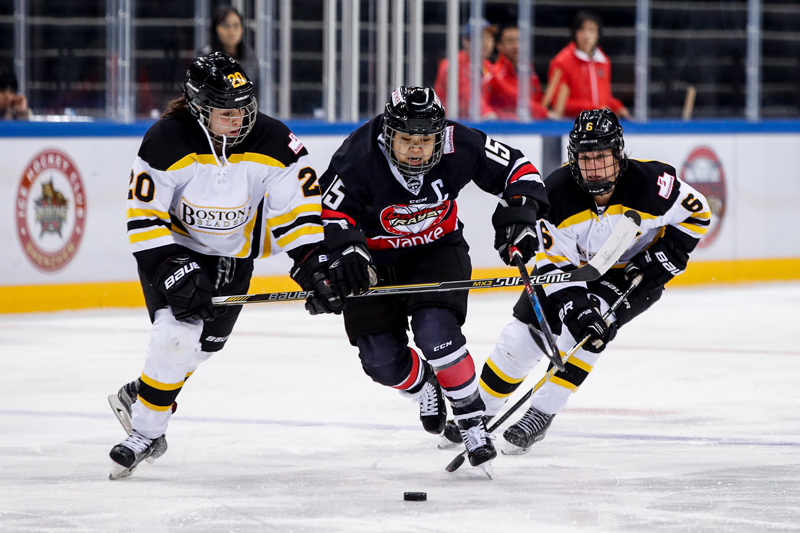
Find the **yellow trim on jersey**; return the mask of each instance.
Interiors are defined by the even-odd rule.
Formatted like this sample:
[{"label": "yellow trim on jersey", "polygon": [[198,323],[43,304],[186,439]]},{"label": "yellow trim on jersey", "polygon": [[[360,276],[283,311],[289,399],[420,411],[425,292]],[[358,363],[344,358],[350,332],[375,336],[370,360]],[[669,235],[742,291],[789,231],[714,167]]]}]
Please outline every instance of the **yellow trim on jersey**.
[{"label": "yellow trim on jersey", "polygon": [[[589,373],[593,370],[593,366],[588,364],[585,362],[573,356],[567,361],[570,363],[584,371]],[[561,353],[562,357],[565,354]]]},{"label": "yellow trim on jersey", "polygon": [[252,235],[256,221],[258,217],[256,216],[251,219],[245,227],[243,235],[245,241],[242,247],[238,253],[236,253],[234,257],[243,258],[248,256],[250,252],[251,246]]},{"label": "yellow trim on jersey", "polygon": [[299,238],[303,236],[317,234],[324,234],[324,228],[320,225],[314,225],[297,228],[277,240],[278,245],[282,248]]},{"label": "yellow trim on jersey", "polygon": [[243,154],[234,154],[227,160],[231,163],[237,163],[243,161],[253,162],[273,167],[284,168],[287,166],[276,159],[263,154],[250,152],[247,152]]},{"label": "yellow trim on jersey", "polygon": [[560,386],[569,390],[573,392],[577,391],[579,387],[563,379],[553,375],[550,379],[550,383]]},{"label": "yellow trim on jersey", "polygon": [[185,156],[167,168],[167,171],[176,171],[188,167],[196,162],[200,164],[218,166],[217,159],[211,154],[201,154],[193,153]]},{"label": "yellow trim on jersey", "polygon": [[126,211],[126,215],[127,219],[144,217],[145,218],[151,218],[155,217],[159,219],[164,220],[168,222],[170,221],[170,216],[168,212],[159,211],[144,209],[128,208]]},{"label": "yellow trim on jersey", "polygon": [[163,227],[153,228],[153,229],[138,233],[133,234],[129,234],[129,244],[135,244],[141,242],[167,236],[171,236],[170,228]]},{"label": "yellow trim on jersey", "polygon": [[155,380],[149,377],[142,373],[141,378],[142,382],[160,391],[173,391],[182,388],[185,382],[186,381],[182,381],[178,383],[170,384],[166,384]]},{"label": "yellow trim on jersey", "polygon": [[700,235],[704,235],[710,228],[709,226],[702,226],[695,224],[684,222],[677,225],[689,231]]},{"label": "yellow trim on jersey", "polygon": [[491,359],[487,359],[486,364],[494,373],[504,381],[510,384],[514,384],[519,383],[525,380],[526,376],[519,378],[512,378],[501,371]]},{"label": "yellow trim on jersey", "polygon": [[561,229],[575,225],[597,218],[597,214],[590,210],[586,210],[571,216],[562,221],[556,228]]},{"label": "yellow trim on jersey", "polygon": [[267,223],[269,227],[276,227],[285,224],[294,220],[302,213],[315,212],[321,214],[322,209],[320,204],[313,203],[309,204],[304,204],[297,207],[288,213],[270,218],[267,219]]}]

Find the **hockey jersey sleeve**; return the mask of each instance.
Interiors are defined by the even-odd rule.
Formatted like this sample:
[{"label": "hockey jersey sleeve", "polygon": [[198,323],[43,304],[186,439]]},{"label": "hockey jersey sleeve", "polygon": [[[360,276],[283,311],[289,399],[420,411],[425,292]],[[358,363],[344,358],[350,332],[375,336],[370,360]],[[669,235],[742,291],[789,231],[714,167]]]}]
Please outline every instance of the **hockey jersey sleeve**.
[{"label": "hockey jersey sleeve", "polygon": [[689,254],[694,250],[702,237],[708,231],[711,221],[711,211],[705,196],[690,185],[679,178],[674,178],[678,185],[678,193],[675,201],[664,216],[665,225],[663,232],[657,240],[665,240],[669,242],[672,248],[684,254],[687,259]]},{"label": "hockey jersey sleeve", "polygon": [[525,196],[531,198],[536,204],[539,218],[547,213],[550,204],[545,191],[544,183],[538,170],[521,151],[497,140],[482,132],[479,132],[484,142],[483,151],[479,159],[481,164],[473,181],[484,191],[507,198],[515,196]]},{"label": "hockey jersey sleeve", "polygon": [[263,204],[265,218],[271,234],[272,246],[262,246],[262,258],[269,254],[271,247],[281,251],[289,252],[303,246],[320,242],[323,238],[323,230],[321,216],[321,190],[316,172],[310,163],[308,156],[302,156],[295,162],[287,166],[279,172],[273,173],[266,178],[267,193]]},{"label": "hockey jersey sleeve", "polygon": [[170,206],[179,180],[191,178],[191,170],[187,168],[179,171],[169,171],[156,169],[137,155],[130,175],[126,215],[128,240],[139,267],[149,278],[163,261],[179,252],[181,248],[176,243],[170,230],[171,225]]}]

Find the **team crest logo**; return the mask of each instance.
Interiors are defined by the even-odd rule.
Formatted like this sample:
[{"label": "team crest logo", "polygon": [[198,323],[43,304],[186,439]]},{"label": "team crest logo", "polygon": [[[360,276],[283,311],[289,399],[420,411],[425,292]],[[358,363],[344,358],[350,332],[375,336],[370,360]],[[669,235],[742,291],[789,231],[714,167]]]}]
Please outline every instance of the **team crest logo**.
[{"label": "team crest logo", "polygon": [[381,212],[380,220],[385,230],[389,233],[397,235],[416,235],[436,226],[442,222],[450,211],[451,201],[446,199],[444,202],[432,204],[408,205],[393,205],[386,208]]},{"label": "team crest logo", "polygon": [[55,272],[65,267],[76,254],[84,233],[86,210],[86,197],[81,177],[75,165],[67,155],[57,150],[49,149],[35,155],[22,174],[14,203],[17,236],[24,253],[36,268],[45,272]]},{"label": "team crest logo", "polygon": [[681,179],[696,189],[706,197],[711,213],[711,218],[709,230],[699,242],[698,247],[703,248],[710,246],[717,237],[722,226],[726,208],[726,184],[724,170],[718,156],[711,148],[700,146],[691,152],[684,163],[680,173]]}]

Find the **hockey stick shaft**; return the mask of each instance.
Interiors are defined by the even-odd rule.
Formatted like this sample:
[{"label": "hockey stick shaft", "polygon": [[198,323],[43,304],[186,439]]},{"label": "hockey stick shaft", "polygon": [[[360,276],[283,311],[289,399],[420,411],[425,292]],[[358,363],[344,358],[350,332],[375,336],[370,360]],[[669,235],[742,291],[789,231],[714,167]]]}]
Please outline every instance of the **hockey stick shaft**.
[{"label": "hockey stick shaft", "polygon": [[[641,220],[636,211],[627,211],[617,225],[609,238],[597,254],[585,265],[573,271],[548,273],[530,277],[530,285],[544,285],[560,283],[593,281],[602,276],[622,255],[636,236]],[[520,286],[524,284],[520,277],[505,277],[473,280],[462,280],[423,284],[384,286],[370,288],[366,292],[348,297],[361,297],[461,290],[487,289]],[[312,291],[287,291],[283,292],[213,297],[213,305],[239,305],[255,303],[283,302],[304,300],[316,294]]]},{"label": "hockey stick shaft", "polygon": [[560,370],[566,370],[558,352],[551,328],[546,318],[542,307],[533,287],[530,282],[530,277],[520,251],[515,247],[511,247],[510,252],[514,262],[518,269],[528,297],[536,316],[542,334],[545,338],[544,349],[545,354],[552,363]]},{"label": "hockey stick shaft", "polygon": [[[546,373],[535,386],[530,389],[512,406],[499,418],[493,422],[487,430],[491,434],[498,428],[514,413],[559,370],[556,366],[551,366]],[[607,321],[616,310],[635,289],[641,282],[643,278],[641,273],[633,277],[628,287],[609,308],[603,316],[603,319]],[[467,450],[464,450],[451,461],[446,467],[446,471],[453,472],[459,468],[463,463],[467,455]],[[564,356],[561,360],[563,364],[579,349],[589,340],[590,335],[586,335],[571,348]]]}]

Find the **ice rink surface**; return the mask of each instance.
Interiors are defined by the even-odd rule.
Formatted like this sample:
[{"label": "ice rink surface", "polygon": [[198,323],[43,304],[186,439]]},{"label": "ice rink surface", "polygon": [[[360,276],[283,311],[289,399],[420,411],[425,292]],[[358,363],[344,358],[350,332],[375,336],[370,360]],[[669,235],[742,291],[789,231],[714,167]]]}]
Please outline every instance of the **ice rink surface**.
[{"label": "ice rink surface", "polygon": [[[669,290],[655,307],[623,329],[566,409],[557,416],[546,438],[523,457],[497,457],[494,481],[467,465],[451,475],[443,469],[457,452],[437,449],[438,438],[420,429],[417,405],[374,383],[362,373],[356,352],[346,341],[339,316],[308,317],[300,304],[271,304],[247,306],[226,349],[201,366],[186,384],[168,432],[169,452],[154,464],[142,464],[130,478],[110,482],[108,451],[125,437],[105,398],[141,372],[150,326],[144,309],[0,315],[0,530],[15,532],[517,532],[745,532],[800,531],[800,284]],[[476,364],[482,364],[509,318],[515,292],[473,293],[465,333]],[[403,502],[404,491],[427,491],[428,502]],[[529,389],[546,369],[540,362],[520,391]]]}]

